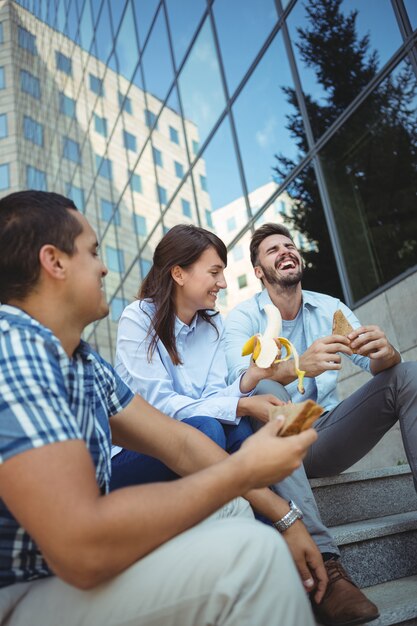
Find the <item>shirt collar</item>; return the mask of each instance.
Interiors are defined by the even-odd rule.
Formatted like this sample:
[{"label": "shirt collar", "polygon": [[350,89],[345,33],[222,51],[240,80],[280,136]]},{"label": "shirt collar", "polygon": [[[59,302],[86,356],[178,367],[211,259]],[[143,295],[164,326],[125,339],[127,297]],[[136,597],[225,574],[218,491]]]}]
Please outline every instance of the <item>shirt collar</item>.
[{"label": "shirt collar", "polygon": [[185,332],[185,334],[192,332],[195,328],[198,322],[199,318],[199,314],[197,313],[192,320],[190,325],[188,325],[183,322],[177,317],[175,319],[175,337],[179,336],[181,332]]},{"label": "shirt collar", "polygon": [[[315,292],[308,291],[302,290],[302,308],[308,307],[317,308],[318,304],[317,299]],[[273,304],[266,288],[264,288],[260,294],[259,299],[259,306],[261,310],[264,310],[266,304]]]}]

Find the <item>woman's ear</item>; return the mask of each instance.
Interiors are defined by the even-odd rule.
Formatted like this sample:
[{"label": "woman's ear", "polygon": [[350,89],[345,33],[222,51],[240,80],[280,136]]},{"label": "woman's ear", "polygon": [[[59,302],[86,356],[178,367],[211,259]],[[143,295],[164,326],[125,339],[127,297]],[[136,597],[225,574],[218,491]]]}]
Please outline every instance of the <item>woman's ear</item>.
[{"label": "woman's ear", "polygon": [[184,282],[184,273],[182,268],[178,265],[172,267],[170,271],[173,279],[179,286],[183,286]]}]

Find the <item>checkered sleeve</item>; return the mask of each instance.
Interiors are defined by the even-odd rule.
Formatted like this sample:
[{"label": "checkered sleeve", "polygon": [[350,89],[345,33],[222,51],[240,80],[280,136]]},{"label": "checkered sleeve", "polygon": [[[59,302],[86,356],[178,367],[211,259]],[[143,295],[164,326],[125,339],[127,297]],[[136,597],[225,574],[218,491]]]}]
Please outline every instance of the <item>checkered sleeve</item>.
[{"label": "checkered sleeve", "polygon": [[50,443],[72,439],[81,439],[82,435],[71,411],[59,364],[56,346],[40,333],[27,332],[14,328],[0,333],[0,464],[18,453]]},{"label": "checkered sleeve", "polygon": [[99,368],[99,372],[96,376],[96,382],[101,380],[101,384],[104,385],[108,416],[112,416],[117,414],[120,412],[130,403],[134,396],[134,394],[109,363],[99,355],[95,353],[96,358],[95,362],[97,367]]}]

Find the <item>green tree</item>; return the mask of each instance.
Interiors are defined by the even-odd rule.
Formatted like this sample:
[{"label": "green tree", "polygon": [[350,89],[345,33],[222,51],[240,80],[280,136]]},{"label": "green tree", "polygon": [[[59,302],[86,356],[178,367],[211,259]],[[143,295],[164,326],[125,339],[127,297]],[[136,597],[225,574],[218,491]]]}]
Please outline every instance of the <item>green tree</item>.
[{"label": "green tree", "polygon": [[[329,193],[355,299],[360,298],[417,262],[417,221],[415,217],[417,182],[416,115],[415,111],[416,83],[410,64],[403,62],[396,71],[381,83],[325,146],[319,156]],[[358,38],[356,26],[357,10],[344,15],[341,9],[342,0],[311,0],[305,5],[307,27],[297,29],[299,34],[298,51],[304,65],[314,70],[316,78],[326,95],[320,102],[304,93],[307,110],[313,134],[316,139],[332,124],[375,75],[378,68],[378,54],[370,49],[369,36]],[[305,254],[308,268],[304,285],[310,288],[340,296],[341,291],[328,232],[325,226],[322,205],[313,166],[309,164],[287,190],[293,199],[295,209],[289,223],[317,246]],[[287,126],[302,158],[308,150],[301,114],[294,89],[282,87],[294,112],[287,117]],[[277,155],[276,174],[279,182],[293,170],[295,162],[281,155]]]}]

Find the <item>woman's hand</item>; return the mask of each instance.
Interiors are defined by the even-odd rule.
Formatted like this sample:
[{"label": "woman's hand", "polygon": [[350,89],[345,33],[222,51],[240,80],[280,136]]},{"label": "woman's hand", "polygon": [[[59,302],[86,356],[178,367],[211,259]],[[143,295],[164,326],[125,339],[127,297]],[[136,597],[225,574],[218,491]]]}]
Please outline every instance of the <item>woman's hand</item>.
[{"label": "woman's hand", "polygon": [[269,420],[269,415],[272,408],[286,404],[286,402],[282,401],[272,394],[263,394],[240,398],[237,405],[237,410],[236,414],[240,417],[245,416],[253,417],[263,423],[267,423]]}]

